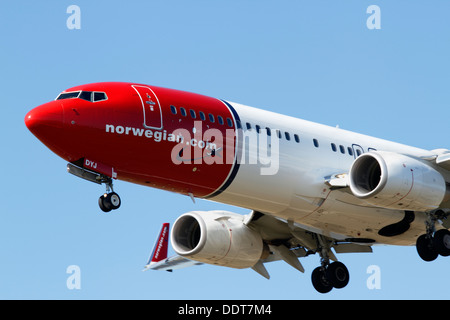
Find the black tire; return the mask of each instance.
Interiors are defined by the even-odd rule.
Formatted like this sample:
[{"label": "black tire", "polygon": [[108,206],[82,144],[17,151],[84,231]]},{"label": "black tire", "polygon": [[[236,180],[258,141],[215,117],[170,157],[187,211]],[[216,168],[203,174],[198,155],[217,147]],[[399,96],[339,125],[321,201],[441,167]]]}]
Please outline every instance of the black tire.
[{"label": "black tire", "polygon": [[418,237],[416,243],[416,248],[419,255],[423,260],[429,262],[435,260],[438,256],[439,255],[435,248],[433,243],[433,239],[424,234]]},{"label": "black tire", "polygon": [[338,289],[343,288],[349,283],[350,276],[347,268],[343,263],[339,262],[332,262],[327,268],[325,274],[328,281],[333,287]]},{"label": "black tire", "polygon": [[120,207],[121,203],[121,200],[118,194],[114,192],[110,193],[106,196],[106,201],[105,205],[111,209],[109,210],[116,210]]},{"label": "black tire", "polygon": [[105,195],[101,195],[98,201],[98,203],[100,208],[103,212],[107,213],[111,211],[112,210],[111,207],[107,206],[106,196]]},{"label": "black tire", "polygon": [[446,229],[443,229],[436,231],[433,238],[433,245],[436,251],[442,256],[449,256],[450,254],[450,232]]},{"label": "black tire", "polygon": [[323,294],[331,291],[333,287],[330,282],[326,279],[326,276],[324,271],[321,267],[317,267],[317,268],[313,270],[311,277],[313,286],[318,292]]}]

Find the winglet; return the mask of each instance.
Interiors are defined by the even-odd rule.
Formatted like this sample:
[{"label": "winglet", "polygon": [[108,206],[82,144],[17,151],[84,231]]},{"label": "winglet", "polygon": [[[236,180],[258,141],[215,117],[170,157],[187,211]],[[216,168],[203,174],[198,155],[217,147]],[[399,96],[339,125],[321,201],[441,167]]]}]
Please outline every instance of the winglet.
[{"label": "winglet", "polygon": [[153,265],[162,260],[166,259],[168,253],[169,223],[163,223],[160,233],[155,244],[152,252],[146,265],[146,269],[151,269]]}]

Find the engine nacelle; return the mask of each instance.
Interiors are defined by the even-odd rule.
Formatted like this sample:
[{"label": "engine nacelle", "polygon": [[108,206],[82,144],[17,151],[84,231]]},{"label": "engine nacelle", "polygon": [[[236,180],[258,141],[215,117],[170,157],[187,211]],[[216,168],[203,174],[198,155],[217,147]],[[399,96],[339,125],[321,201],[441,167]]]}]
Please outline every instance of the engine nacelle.
[{"label": "engine nacelle", "polygon": [[261,236],[256,231],[252,230],[244,223],[245,217],[231,212],[221,211],[212,211],[206,212],[198,211],[194,211],[183,214],[177,219],[173,225],[171,236],[172,245],[176,253],[190,259],[210,264],[225,266],[235,268],[246,268],[254,266],[262,256],[263,252],[263,242]]},{"label": "engine nacelle", "polygon": [[349,173],[349,182],[352,193],[357,197],[365,200],[369,203],[376,206],[403,210],[422,211],[429,211],[438,208],[443,201],[446,195],[447,189],[445,180],[441,174],[429,165],[411,157],[391,152],[384,152],[378,151],[363,154],[354,161]]}]

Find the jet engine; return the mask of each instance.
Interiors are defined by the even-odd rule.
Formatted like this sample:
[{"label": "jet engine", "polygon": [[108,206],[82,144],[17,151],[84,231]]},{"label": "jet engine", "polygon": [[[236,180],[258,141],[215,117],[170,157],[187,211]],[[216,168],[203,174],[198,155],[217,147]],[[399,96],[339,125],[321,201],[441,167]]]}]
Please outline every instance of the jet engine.
[{"label": "jet engine", "polygon": [[235,268],[246,268],[254,266],[261,257],[264,251],[262,238],[259,233],[249,228],[245,223],[245,216],[225,211],[194,211],[183,214],[177,219],[173,225],[171,236],[171,243],[176,253],[187,258],[205,263]]},{"label": "jet engine", "polygon": [[429,165],[417,159],[408,156],[390,152],[384,152],[378,151],[366,153],[357,158],[352,165],[349,174],[349,182],[352,193],[357,197],[365,200],[370,204],[381,207],[404,210],[421,211],[429,211],[438,208],[443,201],[448,192],[445,180],[441,174]]}]

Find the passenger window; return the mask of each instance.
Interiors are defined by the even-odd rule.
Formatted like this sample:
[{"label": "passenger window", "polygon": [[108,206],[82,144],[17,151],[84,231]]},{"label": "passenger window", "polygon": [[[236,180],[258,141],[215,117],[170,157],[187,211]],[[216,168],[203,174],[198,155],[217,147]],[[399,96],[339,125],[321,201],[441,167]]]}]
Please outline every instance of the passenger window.
[{"label": "passenger window", "polygon": [[271,129],[268,127],[266,127],[267,136],[271,136]]},{"label": "passenger window", "polygon": [[224,124],[224,120],[223,120],[222,116],[217,116],[219,124],[223,125]]},{"label": "passenger window", "polygon": [[196,119],[196,114],[194,110],[190,109],[190,114],[193,119]]},{"label": "passenger window", "polygon": [[340,145],[339,148],[340,148],[340,152],[343,154],[345,154],[345,150],[344,146]]},{"label": "passenger window", "polygon": [[260,126],[258,125],[255,126],[257,133],[260,133]]},{"label": "passenger window", "polygon": [[334,152],[337,152],[337,148],[335,144],[333,143],[331,143],[331,147]]},{"label": "passenger window", "polygon": [[251,130],[252,128],[250,123],[248,121],[246,124],[247,130]]},{"label": "passenger window", "polygon": [[229,127],[233,127],[233,124],[231,119],[229,118],[227,118],[227,123]]},{"label": "passenger window", "polygon": [[353,152],[352,148],[348,147],[347,150],[348,150],[348,154],[351,156],[353,156]]},{"label": "passenger window", "polygon": [[205,116],[204,112],[201,111],[199,112],[200,118],[203,122],[204,121],[206,120],[206,116]]},{"label": "passenger window", "polygon": [[279,139],[283,138],[282,137],[282,134],[280,130],[277,129],[276,132]]},{"label": "passenger window", "polygon": [[183,117],[186,117],[187,115],[186,109],[182,107],[180,107],[180,112]]},{"label": "passenger window", "polygon": [[177,113],[177,111],[175,106],[171,105],[170,107],[172,114],[176,115]]},{"label": "passenger window", "polygon": [[242,128],[240,120],[236,120],[236,125],[238,129],[241,129]]},{"label": "passenger window", "polygon": [[296,143],[300,143],[300,139],[298,135],[299,134],[294,134],[294,138],[296,142]]},{"label": "passenger window", "polygon": [[215,121],[214,115],[210,113],[209,115],[209,119],[211,123],[214,123]]},{"label": "passenger window", "polygon": [[290,141],[290,136],[289,132],[285,132],[285,136],[286,140]]},{"label": "passenger window", "polygon": [[319,146],[319,143],[317,139],[313,139],[313,143],[316,148],[320,147]]}]

